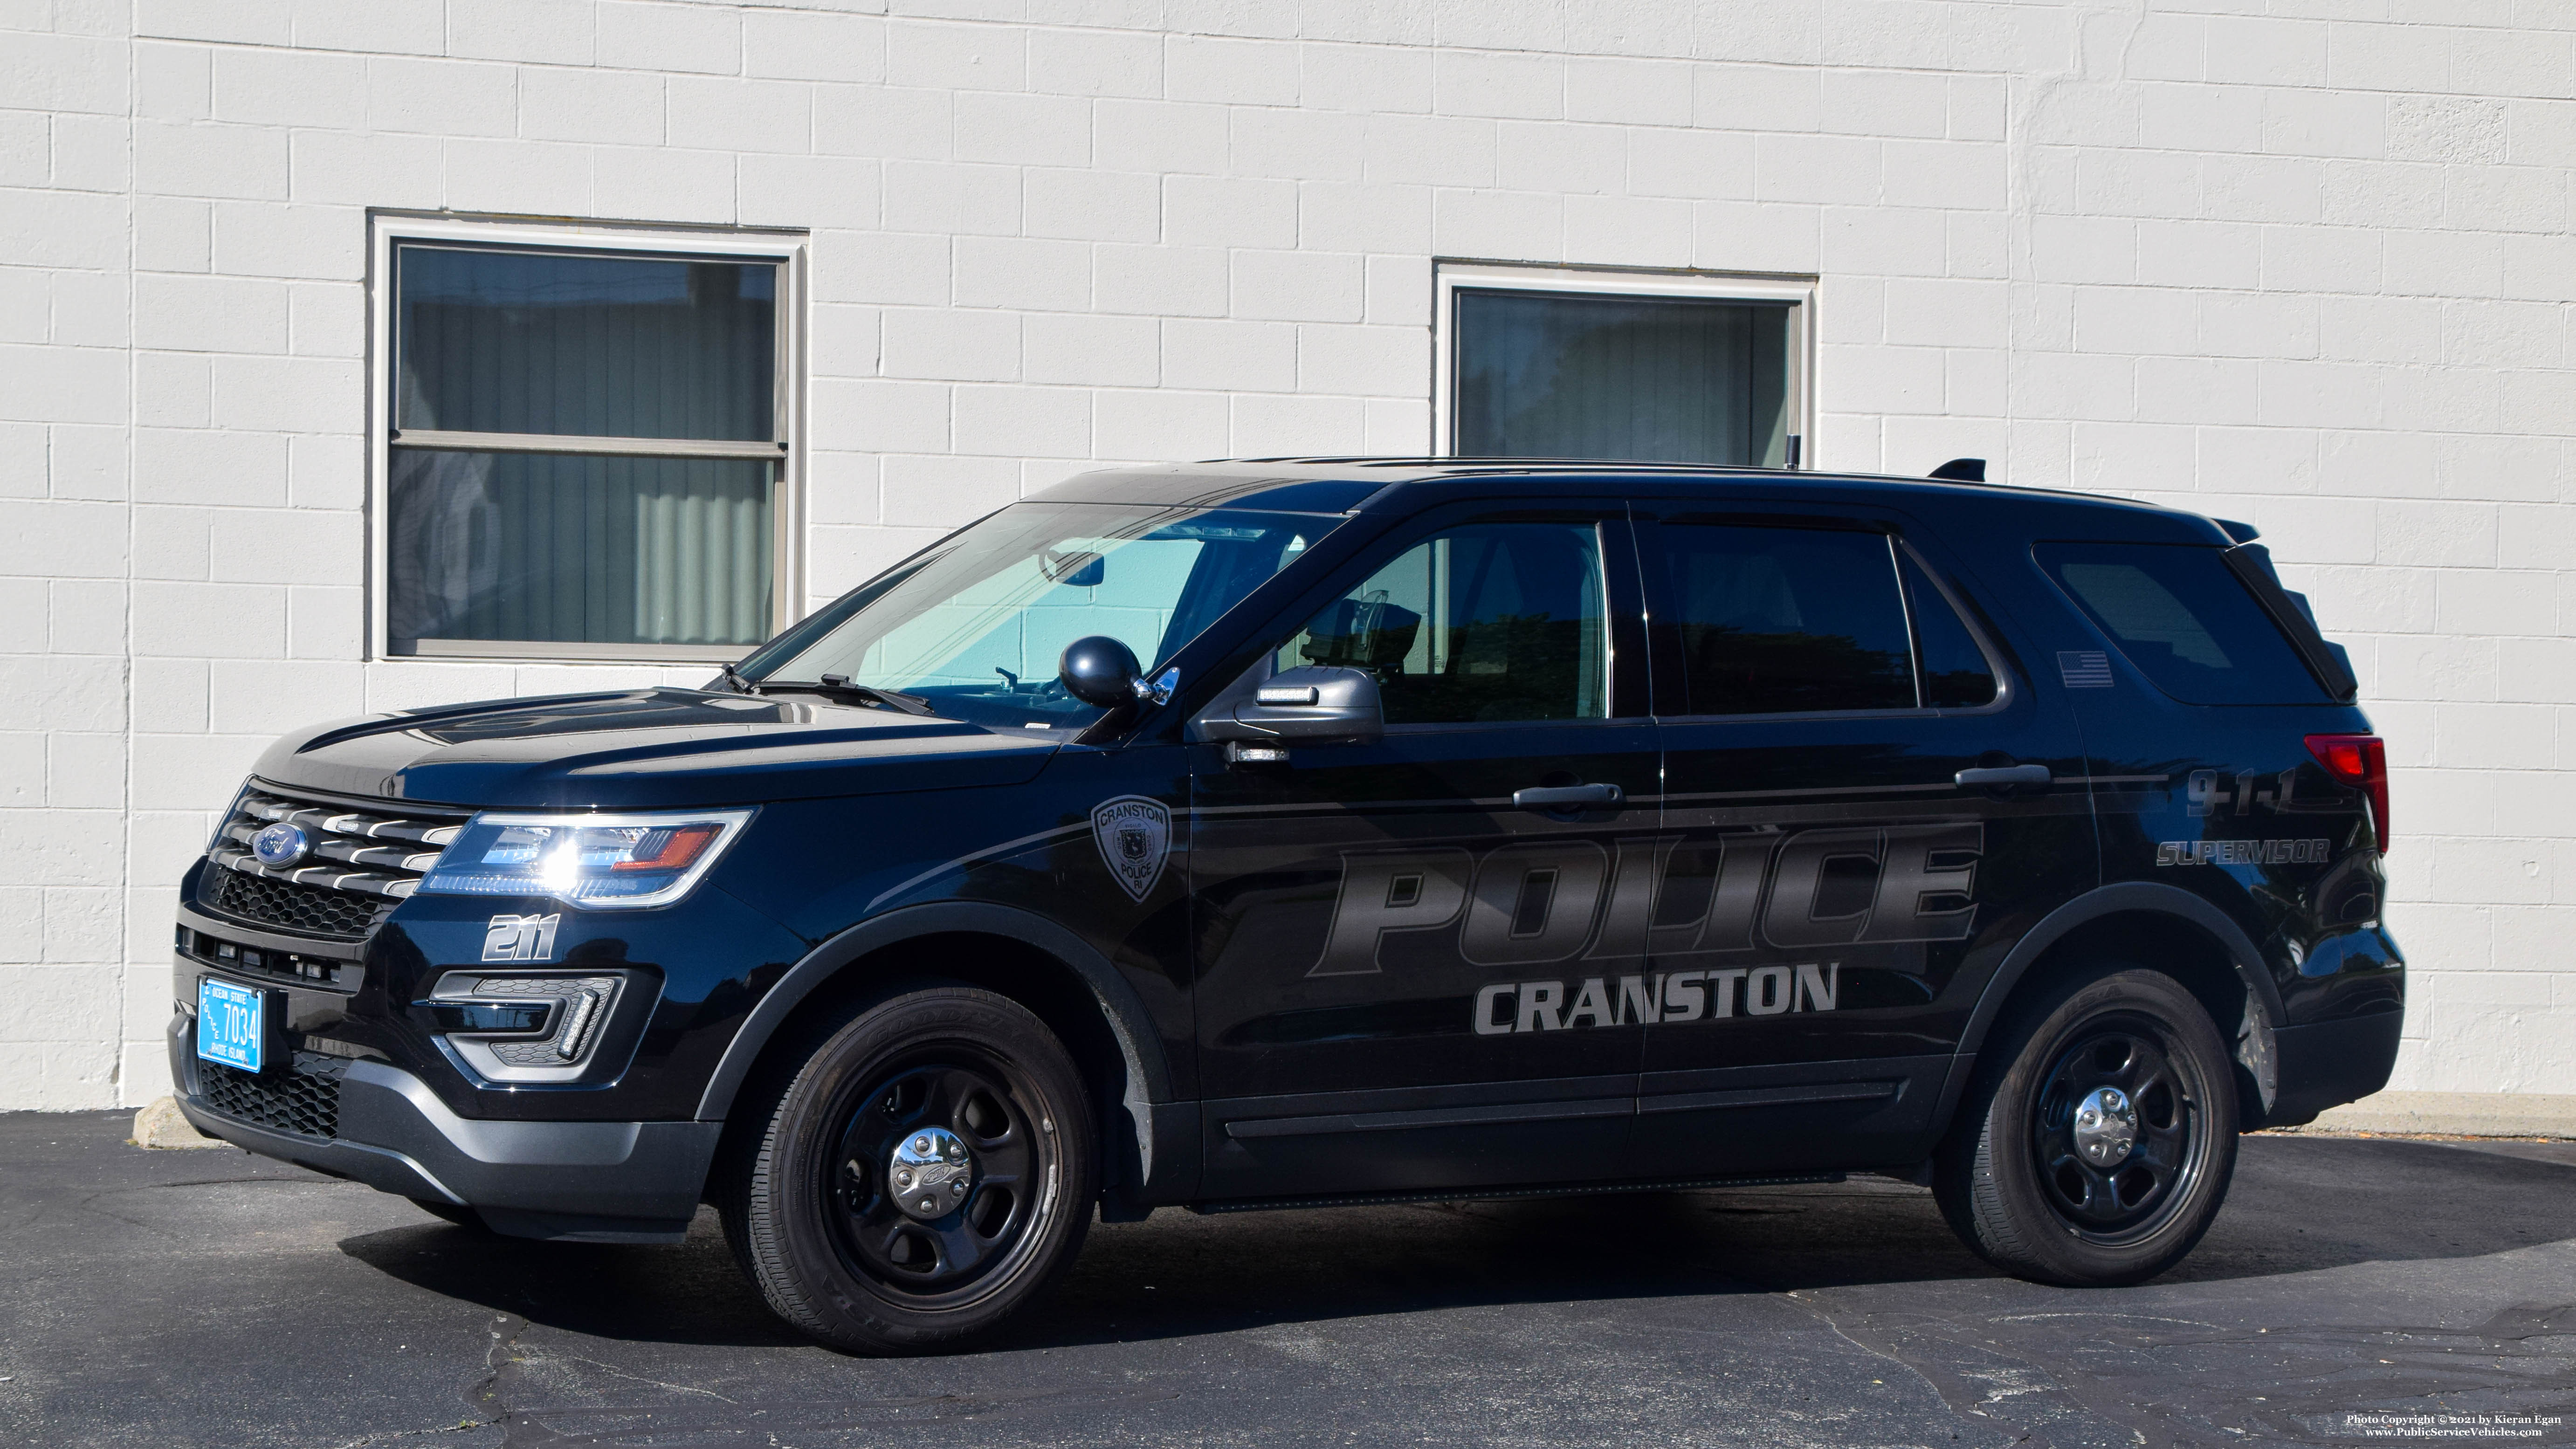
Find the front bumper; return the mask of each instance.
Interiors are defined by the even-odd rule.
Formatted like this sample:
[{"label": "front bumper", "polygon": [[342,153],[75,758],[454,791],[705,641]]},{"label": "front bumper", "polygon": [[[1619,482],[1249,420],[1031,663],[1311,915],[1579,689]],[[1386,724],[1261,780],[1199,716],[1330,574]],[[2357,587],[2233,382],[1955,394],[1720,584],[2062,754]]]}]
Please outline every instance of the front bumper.
[{"label": "front bumper", "polygon": [[723,1125],[710,1122],[502,1121],[459,1118],[418,1077],[382,1061],[352,1060],[339,1081],[336,1134],[326,1137],[277,1130],[213,1111],[202,1093],[193,1046],[194,1020],[184,1012],[173,1019],[168,1044],[180,1109],[200,1131],[259,1153],[411,1198],[473,1206],[494,1231],[528,1238],[623,1243],[675,1242],[684,1236],[695,1212]]}]

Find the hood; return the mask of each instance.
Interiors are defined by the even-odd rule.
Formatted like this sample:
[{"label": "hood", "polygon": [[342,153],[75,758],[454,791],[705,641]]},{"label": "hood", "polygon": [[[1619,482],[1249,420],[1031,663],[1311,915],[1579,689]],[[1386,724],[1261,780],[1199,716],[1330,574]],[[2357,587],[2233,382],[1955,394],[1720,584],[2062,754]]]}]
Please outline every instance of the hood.
[{"label": "hood", "polygon": [[1058,747],[1052,739],[806,697],[776,699],[659,687],[640,691],[505,700],[386,714],[314,726],[282,737],[261,756],[254,773],[273,784],[332,793],[487,808],[673,808],[1020,783],[1034,777]]}]

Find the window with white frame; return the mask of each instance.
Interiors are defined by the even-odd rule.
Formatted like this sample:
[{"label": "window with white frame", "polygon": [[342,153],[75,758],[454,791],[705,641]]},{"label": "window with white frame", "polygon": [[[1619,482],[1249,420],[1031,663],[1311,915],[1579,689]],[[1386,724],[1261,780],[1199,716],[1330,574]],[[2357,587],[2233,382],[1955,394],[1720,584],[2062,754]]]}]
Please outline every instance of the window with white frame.
[{"label": "window with white frame", "polygon": [[377,617],[383,653],[588,659],[733,659],[785,623],[792,601],[796,245],[789,239],[642,235],[601,228],[572,232],[379,218],[377,245]]},{"label": "window with white frame", "polygon": [[1437,269],[1438,371],[1435,408],[1440,452],[1460,456],[1612,459],[1797,468],[1809,430],[1813,280],[1444,263]]}]

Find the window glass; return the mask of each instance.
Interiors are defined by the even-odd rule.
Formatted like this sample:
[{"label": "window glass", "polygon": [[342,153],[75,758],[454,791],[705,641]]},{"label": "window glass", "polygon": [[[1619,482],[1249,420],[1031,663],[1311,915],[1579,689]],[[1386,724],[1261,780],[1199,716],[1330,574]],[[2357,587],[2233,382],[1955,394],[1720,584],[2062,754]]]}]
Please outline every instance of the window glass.
[{"label": "window glass", "polygon": [[2207,704],[2298,704],[2323,702],[2327,697],[2273,620],[2227,566],[2217,548],[2195,545],[2049,543],[2036,546],[2038,560],[2095,623],[2111,636],[2123,654],[2165,692],[2184,702]]},{"label": "window glass", "polygon": [[[404,243],[395,249],[393,422],[385,507],[388,631],[394,652],[441,652],[440,645],[554,644],[731,655],[774,630],[784,427],[776,396],[778,264],[646,255],[601,256]],[[548,452],[492,435],[539,435],[562,440]]]},{"label": "window glass", "polygon": [[1993,702],[1999,688],[1992,666],[1951,604],[1931,582],[1911,556],[1898,551],[1916,634],[1925,706],[1936,708],[1976,707]]},{"label": "window glass", "polygon": [[776,264],[403,246],[397,259],[397,428],[407,429],[627,437],[774,440]]},{"label": "window glass", "polygon": [[759,642],[771,633],[775,463],[753,460],[482,452],[395,448],[389,476],[388,626],[398,645],[425,639],[710,646],[727,653]]},{"label": "window glass", "polygon": [[1600,295],[1460,287],[1455,293],[1455,451],[1458,455],[1622,459],[1779,466],[1787,463],[1790,304],[1693,298]]},{"label": "window glass", "polygon": [[896,575],[856,591],[744,665],[757,681],[816,683],[830,673],[858,683],[923,696],[945,717],[1013,727],[1075,727],[1097,719],[1102,711],[1070,697],[1058,679],[1059,656],[1075,639],[1104,634],[1124,642],[1148,671],[1171,656],[1256,586],[1290,564],[1341,520],[1338,516],[1112,505],[1020,503],[952,535]]},{"label": "window glass", "polygon": [[1812,529],[1667,523],[1656,529],[1673,617],[1662,626],[1675,631],[1683,664],[1687,715],[1912,709],[1917,704],[1907,619],[1888,538],[1880,534]]},{"label": "window glass", "polygon": [[1450,529],[1405,550],[1315,617],[1273,657],[1277,669],[1323,664],[1356,667],[1377,673],[1388,724],[1420,724],[1585,719],[1605,717],[1607,653],[1601,558],[1596,527],[1587,524],[1497,523]]}]

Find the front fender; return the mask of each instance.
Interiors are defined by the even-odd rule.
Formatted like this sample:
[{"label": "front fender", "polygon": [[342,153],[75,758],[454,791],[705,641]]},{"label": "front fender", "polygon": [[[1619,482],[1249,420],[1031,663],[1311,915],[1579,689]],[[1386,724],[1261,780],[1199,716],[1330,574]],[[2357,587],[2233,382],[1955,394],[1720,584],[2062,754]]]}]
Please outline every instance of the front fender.
[{"label": "front fender", "polygon": [[1147,1007],[1112,963],[1073,931],[1034,913],[993,903],[951,901],[903,907],[859,923],[827,939],[798,961],[761,999],[727,1047],[701,1098],[696,1117],[700,1122],[723,1122],[762,1050],[808,996],[854,961],[904,941],[942,934],[973,933],[1013,938],[1064,963],[1084,981],[1101,1010],[1125,1064],[1122,1098],[1136,1130],[1136,1182],[1157,1183],[1157,1161],[1169,1172],[1187,1161],[1197,1142],[1194,1106],[1175,1103],[1170,1067]]}]

